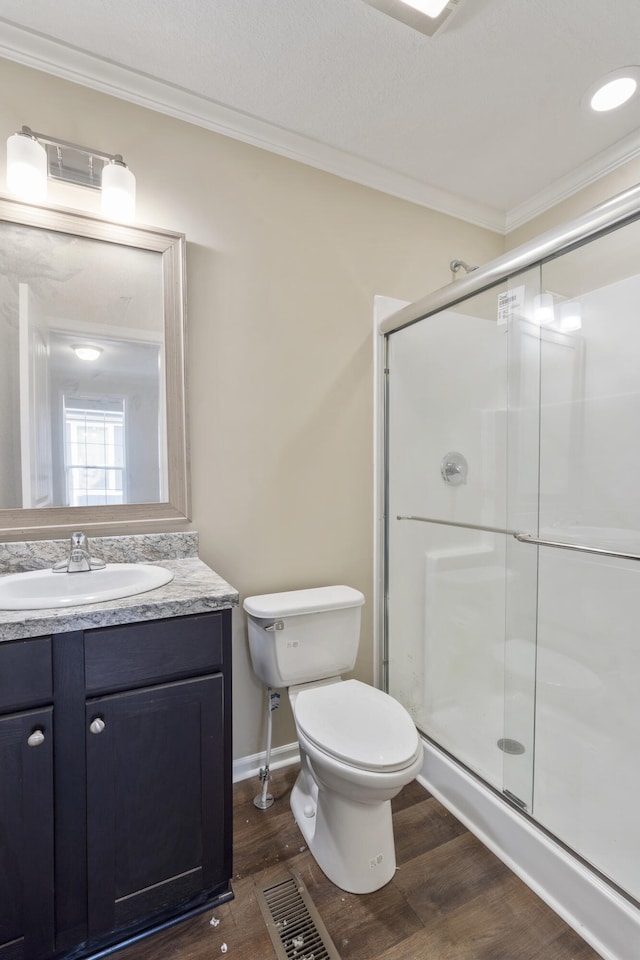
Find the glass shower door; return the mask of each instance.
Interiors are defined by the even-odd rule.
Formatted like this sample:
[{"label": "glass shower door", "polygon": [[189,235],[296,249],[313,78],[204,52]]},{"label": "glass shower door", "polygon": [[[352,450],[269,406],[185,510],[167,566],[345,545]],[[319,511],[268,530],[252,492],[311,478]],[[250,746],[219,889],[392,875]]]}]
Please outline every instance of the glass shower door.
[{"label": "glass shower door", "polygon": [[[537,494],[528,501],[522,484],[515,499],[519,469],[527,479],[532,461],[537,482],[537,428],[538,378],[522,371],[510,373],[510,356],[515,349],[522,365],[522,350],[539,351],[539,341],[531,337],[522,344],[513,331],[529,310],[540,285],[537,270],[388,336],[388,507],[387,660],[389,692],[406,706],[421,731],[496,788],[508,790],[516,802],[529,806],[532,791],[534,658],[528,656],[526,611],[535,603],[535,581],[519,582],[523,564],[528,574],[532,548],[519,544],[507,533],[511,516],[532,508],[537,530]],[[507,644],[507,621],[519,624],[520,648]],[[516,418],[509,409],[517,395],[522,410]]]},{"label": "glass shower door", "polygon": [[640,775],[636,761],[640,736],[640,432],[640,221],[633,221],[573,248],[495,287],[387,336],[387,496],[386,666],[389,691],[407,707],[421,732],[518,806],[627,895],[640,903],[640,834],[637,815]]},{"label": "glass shower door", "polygon": [[[640,838],[637,809],[640,781],[637,758],[640,735],[640,642],[640,562],[623,557],[540,546],[534,816],[545,827],[634,898],[640,901]],[[573,316],[573,328],[564,338],[571,342],[560,359],[557,348],[543,341],[541,367],[540,536],[546,540],[640,556],[640,433],[640,324],[637,317],[640,298],[640,225],[637,221],[542,266],[543,287],[555,292],[557,326],[564,316]]]}]

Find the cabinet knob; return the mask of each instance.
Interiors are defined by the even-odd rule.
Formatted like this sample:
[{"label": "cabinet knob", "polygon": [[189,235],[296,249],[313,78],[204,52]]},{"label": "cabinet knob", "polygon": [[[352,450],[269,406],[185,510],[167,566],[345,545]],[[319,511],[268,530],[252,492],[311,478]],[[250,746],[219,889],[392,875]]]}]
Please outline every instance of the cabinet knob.
[{"label": "cabinet knob", "polygon": [[89,729],[92,734],[98,734],[102,733],[106,726],[105,721],[101,718],[95,718],[91,723]]},{"label": "cabinet knob", "polygon": [[37,747],[44,743],[45,739],[44,731],[41,729],[35,729],[27,739],[27,744],[31,747]]}]

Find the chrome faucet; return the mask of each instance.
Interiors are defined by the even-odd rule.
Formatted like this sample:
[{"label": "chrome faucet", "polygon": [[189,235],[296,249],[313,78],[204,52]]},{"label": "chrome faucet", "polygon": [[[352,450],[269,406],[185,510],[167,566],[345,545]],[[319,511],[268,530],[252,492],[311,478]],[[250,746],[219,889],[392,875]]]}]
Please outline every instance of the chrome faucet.
[{"label": "chrome faucet", "polygon": [[89,549],[88,540],[85,534],[79,530],[71,534],[70,541],[70,549],[68,558],[55,564],[53,568],[53,572],[65,572],[69,573],[82,572],[88,572],[94,569],[104,568],[106,565],[104,561],[90,556]]}]

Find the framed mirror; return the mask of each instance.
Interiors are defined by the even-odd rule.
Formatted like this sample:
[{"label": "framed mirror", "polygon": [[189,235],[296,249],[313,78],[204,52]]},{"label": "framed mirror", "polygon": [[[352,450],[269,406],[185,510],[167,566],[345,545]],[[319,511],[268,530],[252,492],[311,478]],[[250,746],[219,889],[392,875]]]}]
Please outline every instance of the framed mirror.
[{"label": "framed mirror", "polygon": [[77,528],[188,519],[190,510],[185,387],[185,238],[181,234],[112,223],[88,214],[0,199],[0,536],[45,529]]}]

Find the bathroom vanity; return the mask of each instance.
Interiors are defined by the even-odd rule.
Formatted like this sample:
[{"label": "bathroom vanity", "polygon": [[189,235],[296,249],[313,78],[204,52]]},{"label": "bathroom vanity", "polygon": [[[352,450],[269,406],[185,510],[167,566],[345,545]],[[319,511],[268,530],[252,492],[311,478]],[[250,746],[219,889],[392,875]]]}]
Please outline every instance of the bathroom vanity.
[{"label": "bathroom vanity", "polygon": [[[237,593],[195,556],[160,561],[175,573],[173,581],[165,587],[122,600],[52,611],[0,614],[0,960],[25,960],[90,954],[160,926],[195,909],[232,898],[231,723],[231,608],[238,602]],[[154,538],[108,538],[115,541],[150,540]]]}]

